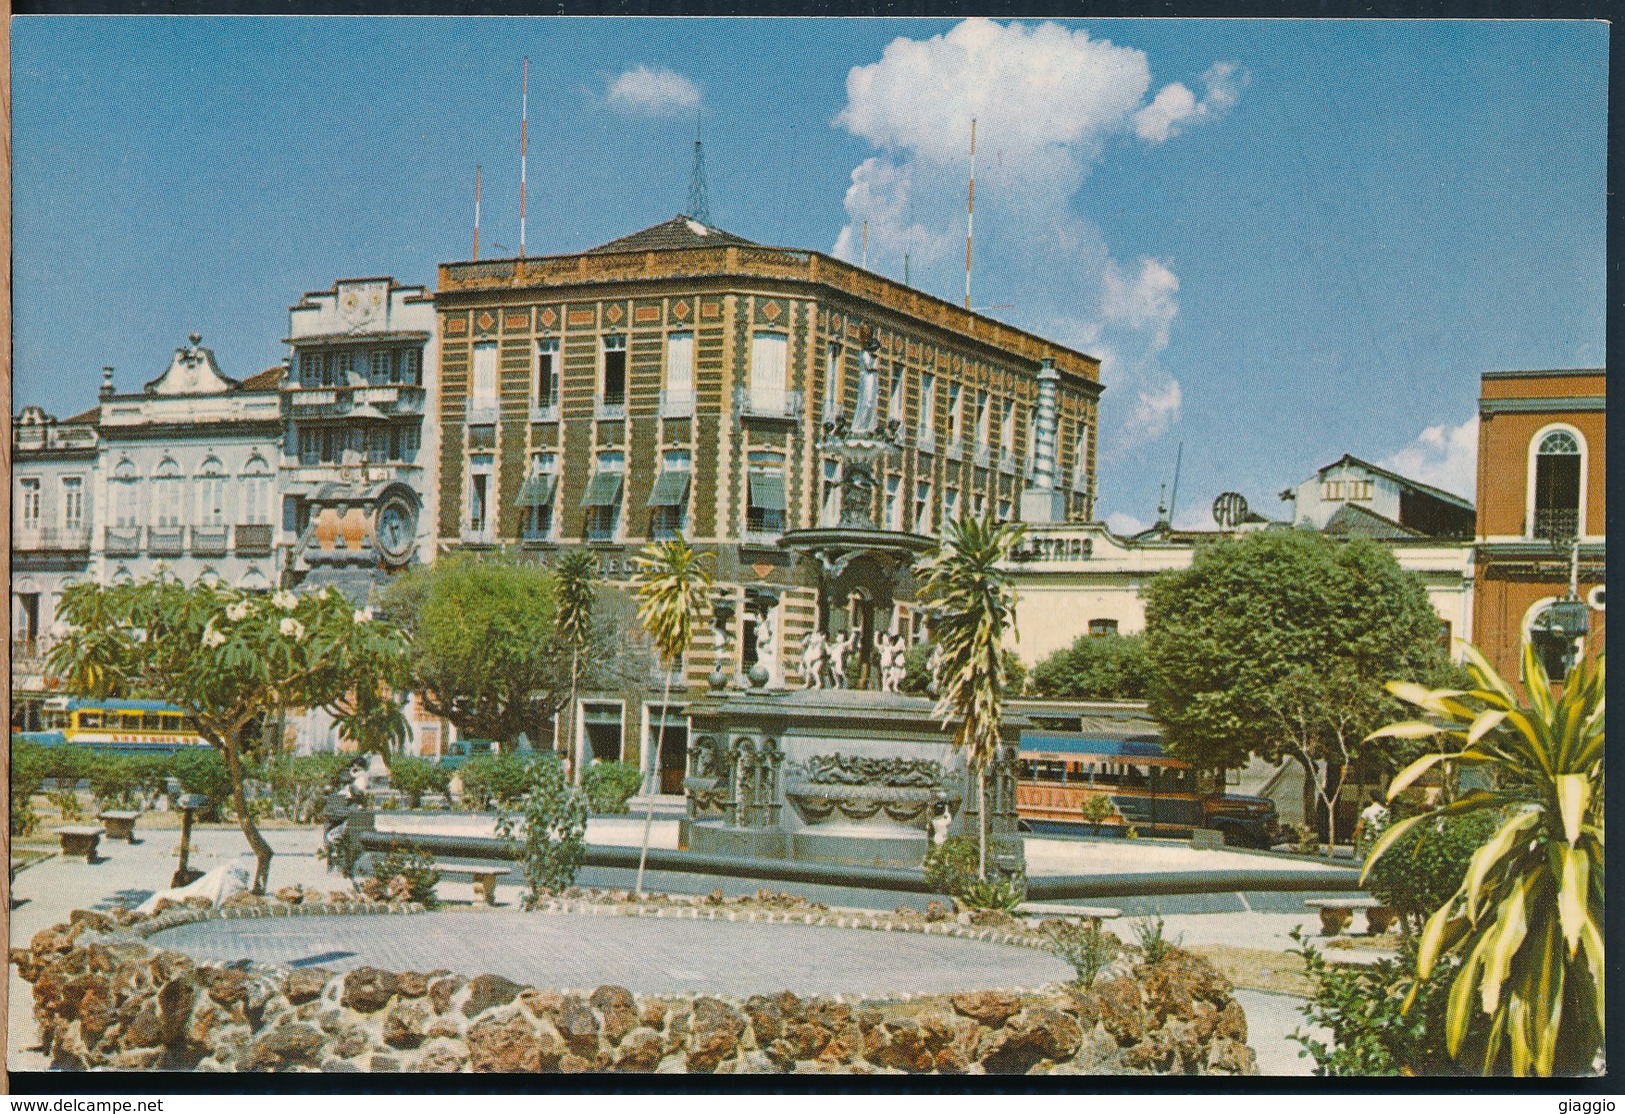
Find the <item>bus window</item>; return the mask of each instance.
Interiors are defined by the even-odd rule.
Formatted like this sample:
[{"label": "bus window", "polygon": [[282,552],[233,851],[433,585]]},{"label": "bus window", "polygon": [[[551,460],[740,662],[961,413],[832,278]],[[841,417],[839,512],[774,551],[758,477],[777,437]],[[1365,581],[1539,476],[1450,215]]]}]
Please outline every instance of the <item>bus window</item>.
[{"label": "bus window", "polygon": [[1111,763],[1102,763],[1094,777],[1093,784],[1105,786],[1115,786],[1121,783],[1119,767]]},{"label": "bus window", "polygon": [[103,711],[99,710],[86,710],[76,713],[77,727],[81,729],[100,729],[103,725]]},{"label": "bus window", "polygon": [[62,730],[66,727],[68,720],[67,713],[60,709],[45,709],[41,715],[41,729],[49,731],[54,730]]},{"label": "bus window", "polygon": [[1148,783],[1148,772],[1147,768],[1135,765],[1124,765],[1121,784],[1130,787],[1146,787]]},{"label": "bus window", "polygon": [[160,714],[156,712],[148,712],[143,714],[142,719],[142,730],[149,732],[156,732],[161,730],[162,718]]},{"label": "bus window", "polygon": [[197,727],[195,718],[189,715],[185,715],[181,717],[180,729],[183,734],[192,735],[197,734]]},{"label": "bus window", "polygon": [[161,725],[159,729],[165,733],[178,733],[181,728],[182,717],[177,714],[171,713],[163,713],[160,718]]},{"label": "bus window", "polygon": [[118,717],[120,729],[126,731],[141,731],[143,722],[143,715],[139,712],[121,712]]}]

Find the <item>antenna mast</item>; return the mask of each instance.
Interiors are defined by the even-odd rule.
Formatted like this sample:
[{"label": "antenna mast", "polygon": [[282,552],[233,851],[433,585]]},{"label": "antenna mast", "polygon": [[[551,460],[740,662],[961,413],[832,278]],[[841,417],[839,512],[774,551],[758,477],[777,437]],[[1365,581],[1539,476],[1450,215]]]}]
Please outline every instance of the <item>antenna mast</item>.
[{"label": "antenna mast", "polygon": [[524,259],[526,246],[526,166],[528,131],[528,56],[523,60],[522,79],[521,163],[521,178],[519,200],[519,257]]},{"label": "antenna mast", "polygon": [[472,259],[476,261],[479,259],[480,229],[481,187],[481,167],[477,164],[474,197],[474,222]]},{"label": "antenna mast", "polygon": [[862,226],[861,255],[861,265],[863,269],[867,270],[867,257],[868,231],[869,221],[865,219]]},{"label": "antenna mast", "polygon": [[1168,519],[1171,525],[1175,512],[1181,465],[1182,461],[1183,441],[1180,441],[1176,455],[1176,466],[1169,500],[1168,513]]},{"label": "antenna mast", "polygon": [[696,120],[696,135],[689,188],[688,216],[703,225],[709,225],[708,195],[702,143],[700,135],[700,119],[697,113]]},{"label": "antenna mast", "polygon": [[967,239],[966,247],[965,288],[964,306],[967,311],[971,309],[972,246],[973,238],[975,162],[976,136],[976,117],[971,117],[970,156],[971,160],[968,199]]}]

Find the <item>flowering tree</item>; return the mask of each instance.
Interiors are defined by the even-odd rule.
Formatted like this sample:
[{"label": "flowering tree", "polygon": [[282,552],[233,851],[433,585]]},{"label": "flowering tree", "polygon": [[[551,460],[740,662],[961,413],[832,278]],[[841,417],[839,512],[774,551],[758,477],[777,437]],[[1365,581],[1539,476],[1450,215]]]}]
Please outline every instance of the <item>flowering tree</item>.
[{"label": "flowering tree", "polygon": [[369,610],[355,610],[343,596],[328,589],[304,596],[281,590],[268,596],[208,585],[186,586],[162,576],[124,585],[79,584],[64,590],[58,613],[66,627],[47,664],[73,691],[86,695],[144,695],[163,699],[192,711],[200,734],[222,754],[231,778],[233,800],[241,828],[257,859],[254,891],[264,893],[273,853],[251,818],[244,787],[245,756],[258,739],[257,725],[287,709],[320,707],[333,714],[342,735],[372,749],[403,736],[405,720],[391,695],[407,685],[406,638],[396,626],[373,618]]}]

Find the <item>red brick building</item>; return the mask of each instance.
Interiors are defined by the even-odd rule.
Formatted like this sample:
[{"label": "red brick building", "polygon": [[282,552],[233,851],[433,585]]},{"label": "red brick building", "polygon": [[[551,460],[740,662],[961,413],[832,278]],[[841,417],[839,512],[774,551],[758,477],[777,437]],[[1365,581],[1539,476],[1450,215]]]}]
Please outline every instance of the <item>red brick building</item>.
[{"label": "red brick building", "polygon": [[[1486,372],[1482,377],[1477,485],[1477,537],[1474,640],[1493,665],[1509,680],[1521,680],[1520,642],[1533,633],[1553,664],[1570,650],[1568,635],[1574,632],[1573,650],[1591,658],[1605,650],[1604,593],[1606,545],[1606,372],[1601,369]],[[1572,594],[1587,605],[1585,609],[1553,607]],[[1554,624],[1569,623],[1563,633],[1549,632]],[[1585,632],[1576,633],[1582,614]]]}]

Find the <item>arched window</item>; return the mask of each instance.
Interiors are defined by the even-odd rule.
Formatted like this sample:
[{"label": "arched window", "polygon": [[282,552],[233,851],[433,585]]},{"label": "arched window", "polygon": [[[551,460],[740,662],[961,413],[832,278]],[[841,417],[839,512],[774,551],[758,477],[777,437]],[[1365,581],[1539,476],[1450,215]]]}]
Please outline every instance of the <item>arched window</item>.
[{"label": "arched window", "polygon": [[[1532,644],[1550,680],[1561,682],[1573,666],[1585,653],[1585,639],[1590,629],[1587,603],[1583,601],[1545,597],[1535,602],[1524,614],[1522,624],[1523,638]],[[1520,657],[1520,679],[1524,679],[1522,662]]]},{"label": "arched window", "polygon": [[158,466],[154,473],[153,524],[159,527],[177,527],[181,525],[183,480],[179,466],[172,458],[166,457]]},{"label": "arched window", "polygon": [[118,463],[113,472],[112,507],[113,525],[120,527],[136,527],[139,523],[139,474],[132,460],[125,458]]},{"label": "arched window", "polygon": [[202,463],[197,481],[199,503],[197,524],[206,527],[223,527],[226,523],[225,498],[226,494],[226,476],[221,460],[211,455]]},{"label": "arched window", "polygon": [[1539,435],[1533,463],[1532,490],[1532,536],[1559,542],[1568,541],[1581,535],[1581,503],[1584,454],[1580,439],[1574,431],[1564,428],[1554,428]]},{"label": "arched window", "polygon": [[269,590],[271,586],[267,578],[260,569],[251,567],[242,577],[239,582],[239,587],[246,591],[264,591]]},{"label": "arched window", "polygon": [[272,474],[268,462],[257,451],[249,459],[244,469],[242,489],[243,504],[240,522],[246,524],[267,524],[271,523],[272,499]]}]

